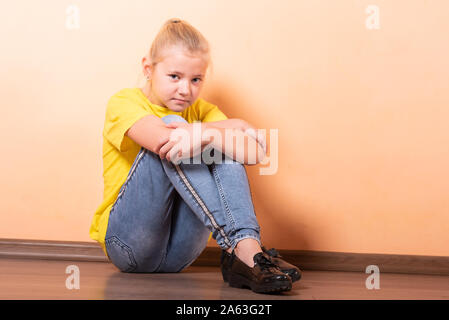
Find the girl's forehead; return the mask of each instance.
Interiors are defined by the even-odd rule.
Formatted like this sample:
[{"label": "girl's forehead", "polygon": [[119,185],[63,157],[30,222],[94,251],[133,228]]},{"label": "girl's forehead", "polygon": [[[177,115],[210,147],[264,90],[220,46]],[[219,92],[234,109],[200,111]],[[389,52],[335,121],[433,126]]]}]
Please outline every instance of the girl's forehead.
[{"label": "girl's forehead", "polygon": [[199,52],[192,52],[180,46],[172,46],[163,50],[161,56],[161,60],[170,63],[183,63],[190,60],[192,62],[200,62],[202,61],[207,62],[207,55],[203,53]]},{"label": "girl's forehead", "polygon": [[208,64],[207,58],[204,54],[198,53],[191,53],[186,50],[174,50],[170,51],[166,51],[161,60],[160,63],[165,69],[175,69],[180,72],[183,72],[183,70],[191,70],[193,69],[202,71],[202,70],[207,68]]}]

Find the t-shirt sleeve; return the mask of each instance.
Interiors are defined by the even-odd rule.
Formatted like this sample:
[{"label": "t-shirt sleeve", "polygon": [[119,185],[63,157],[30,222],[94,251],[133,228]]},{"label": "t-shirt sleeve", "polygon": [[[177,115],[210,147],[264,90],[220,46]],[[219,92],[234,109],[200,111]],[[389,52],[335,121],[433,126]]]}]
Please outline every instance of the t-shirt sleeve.
[{"label": "t-shirt sleeve", "polygon": [[199,111],[200,117],[199,117],[201,122],[214,122],[216,121],[227,120],[228,118],[217,106],[202,100],[199,106],[200,110]]},{"label": "t-shirt sleeve", "polygon": [[126,131],[135,123],[140,119],[151,114],[136,102],[120,94],[115,94],[108,102],[106,110],[104,130],[103,133],[104,138],[108,140],[111,144],[121,152],[126,152],[133,142],[128,136],[125,136]]}]

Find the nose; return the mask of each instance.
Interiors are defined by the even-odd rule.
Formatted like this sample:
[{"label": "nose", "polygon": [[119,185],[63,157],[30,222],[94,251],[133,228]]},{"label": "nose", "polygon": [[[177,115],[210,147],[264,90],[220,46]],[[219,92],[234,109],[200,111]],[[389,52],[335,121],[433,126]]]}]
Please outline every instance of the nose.
[{"label": "nose", "polygon": [[179,83],[178,92],[183,96],[190,96],[190,92],[191,88],[190,87],[190,83],[187,81],[180,81]]}]

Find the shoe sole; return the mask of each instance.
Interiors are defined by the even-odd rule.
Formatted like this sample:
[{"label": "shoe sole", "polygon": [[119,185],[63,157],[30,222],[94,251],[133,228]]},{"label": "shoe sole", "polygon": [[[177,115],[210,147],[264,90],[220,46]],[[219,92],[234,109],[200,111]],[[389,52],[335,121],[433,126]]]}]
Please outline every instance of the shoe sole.
[{"label": "shoe sole", "polygon": [[264,285],[251,284],[251,281],[250,281],[244,277],[237,274],[234,274],[226,277],[229,283],[229,286],[237,288],[248,288],[257,293],[275,293],[287,291],[290,291],[292,286],[290,281],[277,281]]},{"label": "shoe sole", "polygon": [[[285,274],[290,276],[292,281],[292,283],[300,280],[301,278],[301,274],[297,274],[293,275],[293,277],[289,274],[285,272],[284,272]],[[223,270],[221,270],[223,279],[223,280],[226,284],[229,280],[229,277],[227,272]]]},{"label": "shoe sole", "polygon": [[286,272],[283,272],[288,275],[289,275],[293,283],[294,282],[295,282],[301,279],[301,274],[296,273],[292,275]]},{"label": "shoe sole", "polygon": [[227,283],[228,282],[228,278],[229,278],[227,271],[226,273],[222,268],[221,272],[222,272],[223,281]]}]

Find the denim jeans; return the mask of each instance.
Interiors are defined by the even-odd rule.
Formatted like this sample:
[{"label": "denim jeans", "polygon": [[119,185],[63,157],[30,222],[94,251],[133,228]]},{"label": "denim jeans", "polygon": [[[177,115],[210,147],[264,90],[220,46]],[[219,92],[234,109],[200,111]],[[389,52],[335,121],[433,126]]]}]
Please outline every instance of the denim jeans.
[{"label": "denim jeans", "polygon": [[[111,209],[105,240],[106,251],[111,262],[122,272],[179,272],[194,262],[206,246],[210,233],[222,249],[235,248],[238,242],[246,238],[252,238],[260,242],[260,228],[256,218],[245,168],[242,164],[228,158],[227,162],[207,164],[203,162],[196,164],[181,163],[177,165],[142,147],[137,155],[125,181],[120,190],[117,198]],[[172,121],[187,122],[181,116],[169,115],[162,118],[165,124]]]}]

